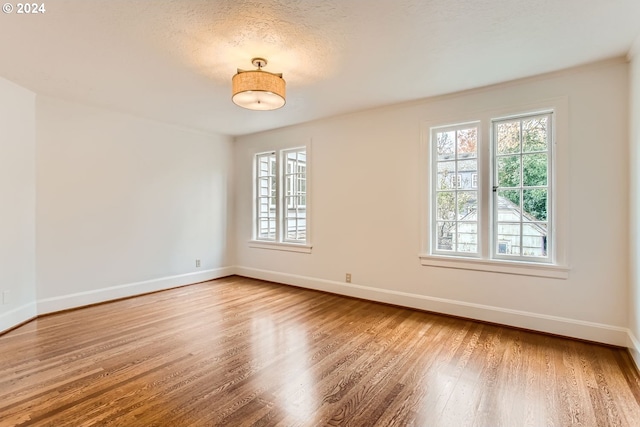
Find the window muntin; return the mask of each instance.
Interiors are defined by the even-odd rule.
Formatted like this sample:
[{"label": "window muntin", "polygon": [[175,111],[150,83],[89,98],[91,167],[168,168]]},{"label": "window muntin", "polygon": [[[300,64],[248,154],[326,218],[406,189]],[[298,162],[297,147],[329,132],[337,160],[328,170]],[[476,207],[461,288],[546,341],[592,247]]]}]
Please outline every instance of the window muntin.
[{"label": "window muntin", "polygon": [[493,199],[493,253],[496,258],[525,260],[542,262],[551,260],[551,212],[551,191],[552,117],[551,113],[547,113],[504,119],[497,119],[492,121],[494,176]]},{"label": "window muntin", "polygon": [[477,181],[474,187],[474,174],[477,180],[478,163],[478,151],[479,123],[432,129],[431,140],[434,163],[432,182],[433,200],[432,211],[435,216],[432,229],[433,237],[431,250],[435,253],[477,256],[479,249],[478,235],[479,223]]},{"label": "window muntin", "polygon": [[307,244],[308,240],[307,225],[308,221],[307,214],[307,151],[305,147],[255,154],[255,194],[254,239],[261,242]]}]

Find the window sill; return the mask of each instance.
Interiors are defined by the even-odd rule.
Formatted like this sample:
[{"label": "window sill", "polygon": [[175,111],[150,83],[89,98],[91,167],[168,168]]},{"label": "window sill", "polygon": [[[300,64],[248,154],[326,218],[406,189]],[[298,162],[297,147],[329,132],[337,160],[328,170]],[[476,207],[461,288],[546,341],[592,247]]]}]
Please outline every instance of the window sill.
[{"label": "window sill", "polygon": [[312,247],[311,245],[299,244],[294,243],[272,242],[264,241],[250,240],[248,246],[252,248],[275,250],[302,253],[311,253]]},{"label": "window sill", "polygon": [[512,261],[492,260],[457,257],[438,256],[425,254],[420,254],[421,265],[426,266],[470,270],[538,277],[561,279],[568,280],[570,268],[566,266],[562,266],[553,264],[542,264]]}]

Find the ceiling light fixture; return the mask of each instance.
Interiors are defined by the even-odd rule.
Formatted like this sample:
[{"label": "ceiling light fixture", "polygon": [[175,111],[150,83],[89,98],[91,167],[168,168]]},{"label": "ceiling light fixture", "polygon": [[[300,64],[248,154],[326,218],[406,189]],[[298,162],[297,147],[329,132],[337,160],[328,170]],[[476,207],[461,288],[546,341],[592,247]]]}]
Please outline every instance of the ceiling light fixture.
[{"label": "ceiling light fixture", "polygon": [[281,74],[277,74],[264,71],[262,69],[267,63],[266,59],[260,58],[253,58],[251,63],[259,69],[255,70],[249,70],[247,71],[238,69],[236,74],[232,77],[232,101],[237,105],[244,108],[252,110],[274,110],[280,108],[285,105],[285,94],[286,84]]}]

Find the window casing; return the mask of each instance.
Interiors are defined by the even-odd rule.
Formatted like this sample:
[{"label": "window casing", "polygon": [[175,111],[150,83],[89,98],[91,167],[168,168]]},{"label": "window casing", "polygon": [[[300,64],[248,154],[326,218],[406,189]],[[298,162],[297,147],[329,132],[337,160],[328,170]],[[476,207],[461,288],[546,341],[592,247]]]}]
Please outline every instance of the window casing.
[{"label": "window casing", "polygon": [[[529,110],[522,108],[523,114],[514,115],[504,110],[476,114],[478,120],[443,126],[433,122],[426,127],[424,148],[427,159],[425,173],[427,185],[424,192],[424,250],[420,257],[422,265],[556,278],[567,278],[569,270],[565,243],[568,207],[567,202],[568,165],[567,106],[566,98],[556,98],[546,107],[533,104]],[[472,134],[472,129],[477,129],[475,136],[475,150],[469,147],[471,142],[460,137]],[[563,165],[560,174],[555,173],[558,161]],[[564,144],[559,147],[556,143],[559,134]],[[443,194],[449,197],[449,204],[442,202]],[[564,202],[558,207],[554,202],[559,197]],[[455,177],[447,181],[444,177],[453,173]],[[558,109],[562,119],[558,127]]]},{"label": "window casing", "polygon": [[253,247],[259,247],[286,250],[291,246],[295,246],[297,252],[301,246],[310,249],[308,227],[308,153],[307,146],[255,154],[255,170],[254,195],[254,218]]}]

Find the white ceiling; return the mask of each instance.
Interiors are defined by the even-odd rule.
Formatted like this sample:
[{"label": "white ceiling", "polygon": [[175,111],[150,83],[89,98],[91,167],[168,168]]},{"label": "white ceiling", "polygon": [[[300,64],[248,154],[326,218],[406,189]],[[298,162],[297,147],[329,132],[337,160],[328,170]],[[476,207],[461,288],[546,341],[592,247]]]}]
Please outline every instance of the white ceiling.
[{"label": "white ceiling", "polygon": [[[36,92],[210,132],[239,135],[285,126],[346,112],[484,86],[626,54],[640,31],[640,0],[175,0],[38,0],[45,3],[46,13],[36,15],[0,14],[0,75]],[[268,59],[267,71],[283,73],[287,84],[287,104],[281,110],[257,112],[242,109],[231,102],[231,78],[237,68],[252,69],[251,58],[259,55]]]}]

